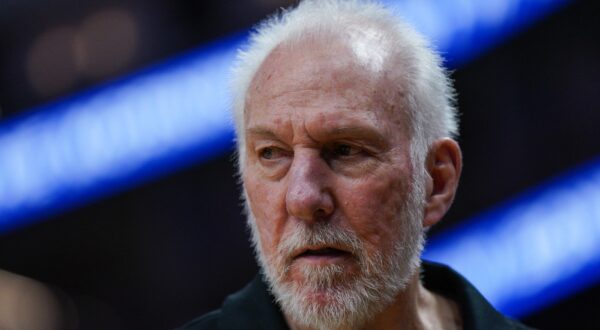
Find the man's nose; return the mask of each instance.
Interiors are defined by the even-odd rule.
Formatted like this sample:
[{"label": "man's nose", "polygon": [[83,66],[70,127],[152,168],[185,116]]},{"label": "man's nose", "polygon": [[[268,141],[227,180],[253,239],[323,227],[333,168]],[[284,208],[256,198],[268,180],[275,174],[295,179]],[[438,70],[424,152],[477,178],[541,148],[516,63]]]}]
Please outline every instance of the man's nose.
[{"label": "man's nose", "polygon": [[330,216],[334,209],[334,202],[330,185],[329,169],[325,161],[317,153],[297,153],[288,172],[288,184],[286,196],[286,205],[288,214],[296,218],[309,222],[314,222],[326,220]]}]

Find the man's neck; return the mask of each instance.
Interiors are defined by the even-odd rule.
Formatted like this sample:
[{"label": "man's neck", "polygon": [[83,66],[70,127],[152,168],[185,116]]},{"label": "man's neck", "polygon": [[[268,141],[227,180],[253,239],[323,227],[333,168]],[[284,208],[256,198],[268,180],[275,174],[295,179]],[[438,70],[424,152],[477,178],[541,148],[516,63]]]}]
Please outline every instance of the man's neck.
[{"label": "man's neck", "polygon": [[436,293],[428,290],[424,287],[419,279],[417,279],[418,295],[417,293],[416,311],[417,319],[419,320],[418,324],[419,326],[414,329],[446,329],[450,330],[457,329],[462,329],[462,319],[459,305],[454,301]]},{"label": "man's neck", "polygon": [[416,330],[427,329],[462,329],[460,311],[458,305],[453,301],[428,290],[421,284],[419,272],[416,272],[412,279],[404,290],[398,294],[394,303],[389,306],[364,326],[364,329],[412,329]]}]

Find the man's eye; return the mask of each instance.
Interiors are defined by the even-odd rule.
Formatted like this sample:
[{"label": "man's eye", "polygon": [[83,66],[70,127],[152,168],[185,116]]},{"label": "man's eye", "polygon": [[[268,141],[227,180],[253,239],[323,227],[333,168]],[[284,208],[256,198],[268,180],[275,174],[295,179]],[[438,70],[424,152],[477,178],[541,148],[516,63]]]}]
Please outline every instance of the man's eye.
[{"label": "man's eye", "polygon": [[336,144],[329,147],[324,150],[323,155],[325,159],[330,159],[345,158],[355,156],[361,153],[362,149],[349,144],[339,143],[341,144]]},{"label": "man's eye", "polygon": [[340,156],[344,157],[351,156],[358,154],[360,151],[360,149],[347,144],[338,144],[333,147],[332,154],[332,156]]},{"label": "man's eye", "polygon": [[334,147],[333,152],[335,155],[342,156],[348,156],[352,155],[355,150],[352,149],[354,148],[350,146],[345,144],[339,144]]},{"label": "man's eye", "polygon": [[274,147],[267,147],[260,149],[258,153],[260,158],[263,159],[270,160],[285,156],[285,151],[281,149]]},{"label": "man's eye", "polygon": [[273,157],[273,153],[274,153],[272,148],[263,148],[259,153],[260,158],[268,159],[272,159]]}]

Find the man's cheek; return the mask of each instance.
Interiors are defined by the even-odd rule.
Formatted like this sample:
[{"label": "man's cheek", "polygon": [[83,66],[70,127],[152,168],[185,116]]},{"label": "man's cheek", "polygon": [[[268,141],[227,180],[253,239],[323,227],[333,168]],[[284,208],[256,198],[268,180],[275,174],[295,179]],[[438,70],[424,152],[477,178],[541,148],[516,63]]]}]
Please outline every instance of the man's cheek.
[{"label": "man's cheek", "polygon": [[248,179],[248,182],[245,186],[250,205],[256,217],[264,218],[263,217],[265,213],[265,208],[268,204],[266,198],[268,189],[265,188],[266,185],[261,185],[260,182],[257,182],[253,179]]},{"label": "man's cheek", "polygon": [[399,191],[385,190],[383,191],[372,191],[361,198],[356,199],[350,203],[353,207],[345,212],[351,218],[350,222],[352,227],[358,233],[371,245],[382,247],[385,243],[387,235],[393,235],[397,226],[397,220],[402,211],[402,195]]}]

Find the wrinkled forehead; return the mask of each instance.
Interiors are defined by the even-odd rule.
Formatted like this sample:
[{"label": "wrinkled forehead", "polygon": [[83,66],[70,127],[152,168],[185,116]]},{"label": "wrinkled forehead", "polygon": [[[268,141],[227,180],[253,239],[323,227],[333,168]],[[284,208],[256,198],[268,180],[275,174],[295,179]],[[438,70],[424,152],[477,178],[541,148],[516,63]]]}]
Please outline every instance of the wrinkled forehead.
[{"label": "wrinkled forehead", "polygon": [[386,39],[382,32],[374,29],[361,31],[350,31],[342,37],[336,36],[329,38],[321,35],[317,38],[306,37],[278,45],[265,59],[252,80],[246,95],[245,106],[246,113],[251,103],[259,103],[263,98],[276,96],[291,90],[352,91],[358,82],[361,87],[361,94],[372,95],[372,102],[384,102],[391,105],[399,105],[402,101],[403,89],[394,76],[397,71],[386,69],[392,65],[389,47],[386,43]]},{"label": "wrinkled forehead", "polygon": [[[269,91],[276,95],[281,91],[292,89],[322,89],[333,88],[333,83],[338,84],[358,79],[366,81],[373,78],[363,70],[359,70],[356,62],[349,52],[347,46],[338,42],[327,44],[323,42],[311,41],[302,43],[284,44],[279,45],[269,54],[260,67],[251,83],[247,96],[249,98],[260,96],[261,92]],[[326,82],[330,82],[332,86],[327,86]]]}]

